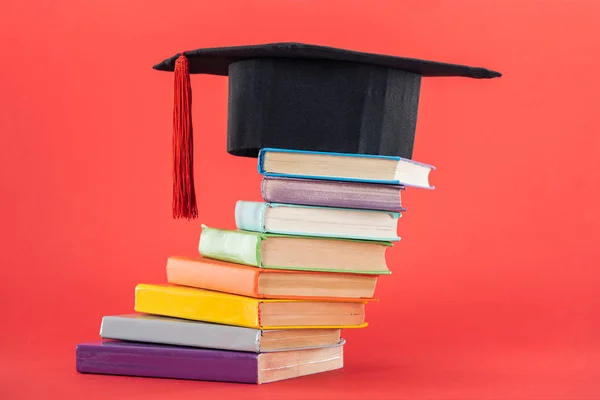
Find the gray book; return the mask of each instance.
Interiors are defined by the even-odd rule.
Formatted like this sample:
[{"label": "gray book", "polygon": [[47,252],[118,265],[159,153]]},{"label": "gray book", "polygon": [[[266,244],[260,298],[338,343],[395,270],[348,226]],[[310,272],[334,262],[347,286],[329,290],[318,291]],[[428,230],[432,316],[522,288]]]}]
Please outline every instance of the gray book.
[{"label": "gray book", "polygon": [[101,338],[130,341],[185,346],[260,353],[336,346],[345,343],[340,337],[340,329],[309,329],[263,330],[195,321],[144,314],[129,314],[103,317],[100,332]]}]

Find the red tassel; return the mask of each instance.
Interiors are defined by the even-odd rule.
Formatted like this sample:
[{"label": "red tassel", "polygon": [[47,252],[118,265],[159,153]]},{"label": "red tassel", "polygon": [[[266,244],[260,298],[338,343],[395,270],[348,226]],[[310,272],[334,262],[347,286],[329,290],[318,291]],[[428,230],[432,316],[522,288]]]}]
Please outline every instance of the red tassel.
[{"label": "red tassel", "polygon": [[175,62],[174,74],[173,142],[173,218],[195,219],[198,215],[194,185],[193,166],[193,131],[191,110],[192,102],[192,97],[189,73],[189,61],[183,53]]}]

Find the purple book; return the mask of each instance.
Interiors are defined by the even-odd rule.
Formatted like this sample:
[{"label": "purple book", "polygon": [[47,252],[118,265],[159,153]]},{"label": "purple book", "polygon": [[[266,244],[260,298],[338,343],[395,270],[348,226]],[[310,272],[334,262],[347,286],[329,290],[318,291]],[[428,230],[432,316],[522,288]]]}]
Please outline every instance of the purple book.
[{"label": "purple book", "polygon": [[145,377],[166,378],[258,384],[270,382],[342,368],[343,364],[343,345],[326,348],[286,351],[275,353],[255,353],[186,347],[121,341],[101,341],[77,344],[76,353],[76,370],[81,373],[86,373]]},{"label": "purple book", "polygon": [[264,177],[262,183],[262,194],[264,202],[329,207],[363,209],[401,212],[406,210],[402,207],[401,194],[405,187],[401,185],[386,185],[374,183],[304,179],[275,177]]}]

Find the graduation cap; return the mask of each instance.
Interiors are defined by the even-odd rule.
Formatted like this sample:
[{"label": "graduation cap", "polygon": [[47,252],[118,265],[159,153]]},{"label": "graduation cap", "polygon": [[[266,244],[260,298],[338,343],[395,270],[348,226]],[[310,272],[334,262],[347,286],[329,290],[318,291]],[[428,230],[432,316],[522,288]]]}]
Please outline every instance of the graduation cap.
[{"label": "graduation cap", "polygon": [[484,79],[500,77],[500,73],[483,68],[353,51],[329,47],[294,43],[274,43],[243,46],[199,49],[176,54],[155,65],[153,69],[174,72],[173,146],[173,218],[197,218],[197,211],[193,172],[192,91],[189,74],[209,74],[229,77],[227,136],[227,153],[237,156],[257,157],[260,149],[265,147],[305,150],[396,156],[411,159],[416,127],[421,78],[451,76]]}]

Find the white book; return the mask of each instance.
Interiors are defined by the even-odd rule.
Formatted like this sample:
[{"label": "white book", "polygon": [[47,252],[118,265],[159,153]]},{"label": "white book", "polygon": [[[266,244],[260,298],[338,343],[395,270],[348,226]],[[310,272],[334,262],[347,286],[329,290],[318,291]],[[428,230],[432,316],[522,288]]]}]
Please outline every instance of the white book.
[{"label": "white book", "polygon": [[397,233],[398,221],[402,214],[394,212],[325,207],[246,201],[237,201],[235,211],[235,221],[238,229],[257,232],[291,235],[366,240],[395,242],[401,239]]},{"label": "white book", "polygon": [[340,329],[302,329],[280,330],[263,330],[234,326],[216,324],[145,314],[128,314],[103,317],[100,332],[101,338],[129,341],[230,350],[260,353],[335,346],[345,343],[340,337]]}]

